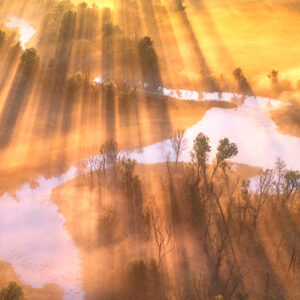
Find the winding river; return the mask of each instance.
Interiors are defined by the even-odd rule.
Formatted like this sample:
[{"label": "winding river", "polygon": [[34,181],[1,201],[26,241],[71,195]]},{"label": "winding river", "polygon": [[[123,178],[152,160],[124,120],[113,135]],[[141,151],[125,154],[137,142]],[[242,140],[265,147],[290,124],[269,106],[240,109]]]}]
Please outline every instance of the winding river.
[{"label": "winding river", "polygon": [[[41,287],[47,283],[55,283],[64,289],[67,300],[84,298],[81,274],[82,267],[79,251],[65,227],[65,219],[58,211],[58,207],[50,201],[51,191],[60,185],[73,179],[78,175],[76,167],[71,167],[64,175],[47,179],[41,176],[36,187],[25,184],[13,193],[6,193],[0,199],[0,243],[6,247],[0,247],[0,260],[11,263],[23,282],[34,287]],[[205,115],[203,119],[185,132],[186,147],[180,159],[184,161],[189,161],[194,139],[201,131],[210,137],[213,151],[212,157],[216,151],[218,141],[226,136],[233,142],[238,143],[239,153],[233,162],[265,167],[272,167],[277,156],[283,158],[290,168],[300,169],[300,162],[298,158],[300,146],[300,139],[279,133],[269,114],[270,109],[277,108],[284,104],[279,101],[260,97],[246,97],[243,103],[235,109],[212,108]],[[128,151],[122,151],[122,154],[134,159],[139,163],[151,164],[165,161],[166,157],[171,148],[170,139],[139,149]],[[160,93],[164,95],[184,101],[209,101],[214,100],[230,102],[237,96],[230,93],[224,93],[220,95],[216,93],[202,93],[195,91],[160,88]],[[8,27],[20,27],[21,43],[24,48],[34,33],[29,22],[11,16]],[[94,80],[101,83],[101,76]]]}]

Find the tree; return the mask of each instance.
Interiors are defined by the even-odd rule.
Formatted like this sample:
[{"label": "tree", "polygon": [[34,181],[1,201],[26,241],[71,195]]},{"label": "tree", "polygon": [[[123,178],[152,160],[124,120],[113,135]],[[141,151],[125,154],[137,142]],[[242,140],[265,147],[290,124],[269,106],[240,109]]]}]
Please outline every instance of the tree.
[{"label": "tree", "polygon": [[235,143],[231,143],[228,138],[224,138],[219,141],[219,144],[217,149],[216,160],[217,161],[213,172],[212,177],[213,177],[217,169],[220,167],[224,170],[227,166],[226,160],[230,159],[237,155],[238,153],[238,148],[236,144]]},{"label": "tree", "polygon": [[105,99],[108,101],[113,101],[115,94],[115,83],[112,81],[106,83],[104,89],[105,87]]},{"label": "tree", "polygon": [[145,84],[151,88],[157,89],[162,86],[162,83],[159,69],[158,60],[157,54],[155,48],[154,50],[153,42],[150,37],[146,36],[139,41],[138,46],[139,53],[140,59],[143,75],[144,86],[146,85]]},{"label": "tree", "polygon": [[1,47],[5,40],[5,39],[6,34],[5,31],[0,30],[0,47]]},{"label": "tree", "polygon": [[199,166],[204,169],[206,165],[208,159],[208,155],[211,150],[210,141],[210,139],[205,135],[203,133],[199,133],[195,140],[194,139],[194,144],[193,148],[194,152],[193,154],[194,158]]},{"label": "tree", "polygon": [[281,203],[281,208],[287,208],[294,200],[296,196],[300,190],[300,172],[293,170],[288,170],[285,163],[282,159],[278,158],[275,163],[274,175],[274,179],[272,184],[275,189],[276,195],[276,199],[277,203]]},{"label": "tree", "polygon": [[104,175],[106,175],[106,169],[110,167],[112,167],[114,171],[115,171],[120,158],[119,155],[118,144],[112,139],[108,141],[103,145],[101,146],[100,153],[101,155],[100,162],[99,162],[103,172],[104,172]]},{"label": "tree", "polygon": [[27,74],[31,73],[35,70],[37,66],[39,61],[39,57],[35,48],[28,48],[30,49],[26,49],[24,53],[22,54],[21,59],[21,63],[20,65],[23,72]]},{"label": "tree", "polygon": [[213,276],[214,280],[217,280],[219,276],[220,269],[223,264],[226,253],[228,241],[228,237],[227,236],[222,230],[218,230],[215,234],[213,238],[213,249],[208,249],[208,251],[212,251],[213,253],[214,269],[214,274]]},{"label": "tree", "polygon": [[274,179],[274,171],[270,169],[265,169],[267,170],[262,170],[259,175],[258,183],[256,191],[256,193],[254,196],[252,206],[251,206],[253,214],[253,226],[256,227],[258,219],[262,209],[266,202],[270,197],[270,192],[272,188],[272,184]]},{"label": "tree", "polygon": [[127,263],[127,269],[128,279],[135,285],[139,285],[144,284],[147,278],[147,268],[145,262],[141,259],[134,259],[128,262]]},{"label": "tree", "polygon": [[61,27],[60,30],[60,37],[62,41],[68,41],[73,38],[74,34],[76,18],[76,13],[70,10],[64,14]]},{"label": "tree", "polygon": [[177,0],[177,4],[178,10],[184,12],[186,8],[184,5],[185,0]]},{"label": "tree", "polygon": [[277,158],[276,162],[275,163],[275,168],[274,173],[275,179],[273,182],[274,187],[275,185],[276,195],[276,200],[278,201],[280,197],[281,192],[284,186],[284,175],[286,171],[286,165],[284,161],[280,158]]},{"label": "tree", "polygon": [[289,204],[293,202],[297,194],[300,190],[300,171],[289,170],[285,172],[284,176],[285,184],[283,192],[282,205],[283,208],[286,208]]},{"label": "tree", "polygon": [[92,85],[89,78],[89,75],[81,72],[77,72],[68,77],[67,82],[67,90],[70,96],[71,96],[80,90],[83,90],[85,93],[89,91],[90,90]]},{"label": "tree", "polygon": [[198,182],[200,179],[200,173],[202,174],[206,189],[207,189],[207,175],[206,170],[207,172],[207,166],[208,156],[211,150],[210,141],[208,137],[202,133],[200,133],[196,138],[194,141],[193,151],[192,155],[195,162],[197,166],[197,172]]},{"label": "tree", "polygon": [[153,208],[149,208],[147,212],[148,216],[147,217],[146,221],[150,222],[148,223],[151,229],[153,235],[157,253],[158,268],[160,268],[162,265],[167,256],[173,249],[175,248],[170,246],[172,236],[172,232],[171,225],[165,222],[162,218],[158,209]]},{"label": "tree", "polygon": [[270,78],[271,82],[271,88],[274,95],[277,96],[280,94],[280,84],[278,80],[278,75],[279,71],[275,70],[272,70],[268,75],[267,74],[268,78]]},{"label": "tree", "polygon": [[185,130],[183,129],[177,129],[174,134],[174,135],[171,139],[172,148],[174,152],[175,156],[175,161],[176,165],[177,165],[181,152],[184,150],[185,144],[186,143],[184,138]]},{"label": "tree", "polygon": [[23,288],[18,284],[15,282],[10,282],[7,287],[2,288],[2,289],[0,293],[0,300],[23,300],[24,298]]},{"label": "tree", "polygon": [[99,242],[101,246],[107,246],[112,247],[116,244],[122,240],[122,236],[118,233],[118,224],[119,220],[115,210],[111,209],[103,209],[103,211],[99,219]]},{"label": "tree", "polygon": [[229,139],[227,138],[225,138],[220,140],[217,150],[218,151],[216,156],[217,160],[217,163],[220,164],[224,162],[225,162],[225,160],[229,159],[237,155],[238,153],[238,149],[236,144],[234,143],[230,143]]},{"label": "tree", "polygon": [[121,185],[123,186],[128,194],[131,194],[135,180],[138,180],[138,176],[134,175],[134,173],[136,165],[136,161],[129,158],[122,158],[119,163],[119,177]]},{"label": "tree", "polygon": [[243,94],[253,96],[254,94],[250,86],[250,85],[247,80],[243,73],[243,71],[239,68],[238,68],[233,71],[233,75],[237,83],[238,91]]},{"label": "tree", "polygon": [[273,93],[276,97],[280,95],[281,92],[292,90],[292,86],[290,81],[286,79],[280,81],[278,77],[279,73],[279,71],[275,70],[273,70],[267,75],[269,79],[270,77],[271,83],[271,88]]}]

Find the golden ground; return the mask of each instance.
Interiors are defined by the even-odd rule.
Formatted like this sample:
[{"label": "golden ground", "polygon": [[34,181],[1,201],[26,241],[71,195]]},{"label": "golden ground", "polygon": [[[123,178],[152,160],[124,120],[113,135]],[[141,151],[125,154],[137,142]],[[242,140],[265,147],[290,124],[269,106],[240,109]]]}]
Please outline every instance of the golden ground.
[{"label": "golden ground", "polygon": [[[118,258],[127,253],[132,256],[132,245],[126,231],[124,234],[124,240],[115,247],[99,247],[97,243],[99,235],[99,220],[106,209],[112,209],[122,214],[116,219],[122,223],[124,217],[120,208],[122,204],[122,196],[114,190],[109,190],[104,187],[100,188],[97,185],[91,190],[88,182],[84,176],[81,176],[55,189],[52,193],[51,199],[59,208],[59,212],[66,218],[66,228],[80,250],[83,263],[83,287],[91,299],[97,299],[97,293],[103,289],[107,288],[105,285],[109,284],[107,280],[113,272],[118,270],[119,263]],[[142,200],[144,206],[155,204],[162,212],[167,209],[168,203],[163,188],[163,184],[166,179],[166,163],[151,165],[137,165],[136,173],[140,176],[142,187]],[[236,174],[242,180],[257,175],[259,169],[243,165],[235,165]],[[201,266],[202,273],[206,262],[202,261],[202,258],[190,248],[190,254],[193,258],[193,262],[194,271],[197,272],[197,266]],[[189,243],[189,236],[186,232],[180,241],[192,245],[194,242]],[[172,264],[168,267],[172,268]]]}]

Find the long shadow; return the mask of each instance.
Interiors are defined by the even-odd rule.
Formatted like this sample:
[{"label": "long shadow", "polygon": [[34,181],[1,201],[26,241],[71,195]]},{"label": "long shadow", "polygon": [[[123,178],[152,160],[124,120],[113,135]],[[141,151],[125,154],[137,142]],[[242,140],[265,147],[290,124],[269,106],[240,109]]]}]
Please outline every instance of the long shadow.
[{"label": "long shadow", "polygon": [[89,7],[84,1],[77,6],[77,16],[75,32],[76,47],[74,47],[72,63],[72,72],[80,71],[89,74],[94,67],[95,63],[93,56],[93,48],[92,46],[96,44],[96,39],[99,34],[100,24],[100,14],[97,6]]},{"label": "long shadow", "polygon": [[[45,100],[46,105],[48,106],[46,111],[47,115],[46,119],[47,121],[45,132],[46,136],[51,136],[56,131],[58,119],[62,110],[62,101],[67,82],[67,77],[70,66],[71,60],[72,43],[75,31],[76,17],[76,13],[69,11],[64,15],[60,31],[60,36],[56,50],[55,57],[53,62],[53,66],[51,71],[52,75],[51,82],[47,98]],[[47,89],[47,85],[45,88]]]},{"label": "long shadow", "polygon": [[[264,299],[273,299],[275,293],[277,299],[286,299],[284,288],[280,280],[276,274],[266,252],[263,242],[257,232],[254,232],[251,228],[244,233],[245,243],[244,241],[240,248],[242,257],[246,257],[251,258],[251,266],[257,268],[262,269],[262,272],[256,272],[255,276],[257,281],[261,286]],[[249,291],[251,296],[252,291]],[[248,246],[251,245],[251,247]]]},{"label": "long shadow", "polygon": [[21,113],[26,107],[31,93],[31,89],[34,83],[35,70],[29,73],[25,73],[21,65],[20,64],[14,79],[3,109],[0,120],[0,126],[1,130],[0,135],[0,148],[3,148],[7,146],[11,140],[18,118]]},{"label": "long shadow", "polygon": [[10,48],[7,54],[7,56],[4,60],[3,65],[1,68],[1,74],[0,89],[0,93],[5,86],[7,82],[10,78],[14,70],[14,66],[16,65],[18,57],[19,57],[22,51],[22,50],[18,43],[16,45]]},{"label": "long shadow", "polygon": [[[215,255],[216,246],[211,238],[211,231],[208,225],[214,223],[218,234],[224,232],[224,225],[218,217],[212,222],[205,213],[200,202],[200,197],[197,191],[195,183],[190,186],[184,193],[177,189],[171,179],[169,186],[170,208],[174,226],[174,234],[177,242],[181,236],[186,236],[188,231],[191,236],[194,243],[192,247],[194,253],[193,258],[195,264],[199,264],[204,261],[207,268],[206,272],[196,269],[189,265],[190,261],[186,257],[186,246],[191,248],[191,244],[185,245],[181,241],[177,252],[179,272],[181,274],[184,297],[184,299],[206,299],[212,298],[216,295],[221,294],[227,299],[231,299],[236,290],[245,293],[245,289],[241,277],[235,287],[229,276],[220,273],[219,267],[217,267],[218,259]],[[237,277],[239,273],[239,266],[235,266],[232,254],[228,246],[224,251],[223,258],[228,264],[227,268],[231,268]],[[194,285],[192,284],[194,279],[202,278],[203,282],[199,282],[198,286],[201,290],[196,291]],[[198,293],[202,292],[201,298]],[[206,288],[204,282],[208,283]],[[205,233],[208,229],[208,234]],[[212,214],[217,216],[219,214]]]},{"label": "long shadow", "polygon": [[[102,75],[105,79],[109,81],[114,79],[114,43],[115,33],[114,29],[115,29],[112,19],[111,12],[109,8],[104,8],[102,12]],[[110,82],[104,86],[102,97],[102,121],[104,121],[105,135],[105,140],[115,139],[116,131],[115,99],[116,95],[114,83]]]},{"label": "long shadow", "polygon": [[[169,200],[169,204],[166,203],[165,210],[171,212],[171,219],[174,236],[175,244],[176,244],[175,251],[175,256],[177,268],[176,276],[178,276],[178,282],[175,282],[178,286],[180,293],[179,299],[185,299],[194,300],[198,299],[195,292],[194,288],[195,270],[191,264],[191,260],[188,256],[187,250],[188,246],[185,240],[187,236],[187,228],[184,222],[184,218],[183,213],[180,209],[179,201],[178,197],[182,202],[182,195],[178,195],[178,191],[175,186],[176,184],[176,180],[174,181],[172,176],[170,176],[169,181],[168,196]],[[199,247],[198,243],[193,247],[196,252],[200,250],[195,248]]]},{"label": "long shadow", "polygon": [[75,93],[79,93],[80,96],[82,94],[77,91],[74,91],[67,89],[65,96],[62,100],[61,107],[62,105],[62,114],[61,133],[64,135],[69,133],[72,127],[72,113],[76,102],[80,101],[80,97]]},{"label": "long shadow", "polygon": [[186,34],[192,45],[192,48],[195,55],[197,59],[197,63],[199,64],[199,72],[202,72],[202,84],[204,88],[205,89],[212,92],[220,90],[218,85],[214,77],[212,76],[211,71],[207,63],[204,55],[200,47],[196,36],[188,17],[186,13],[183,9],[179,9],[178,6],[178,2],[177,0],[173,0],[175,11],[179,17],[181,21],[181,24],[183,24]]},{"label": "long shadow", "polygon": [[185,241],[186,235],[186,228],[182,221],[182,217],[178,203],[178,200],[176,196],[176,189],[175,189],[173,180],[171,177],[169,184],[169,189],[170,207],[166,206],[165,210],[171,210],[171,219],[173,227],[174,239],[176,244],[175,251],[176,262],[177,266],[178,282],[175,284],[178,285],[180,292],[180,299],[198,300],[195,294],[193,283],[194,277],[194,271],[192,268],[191,262],[188,257],[187,250],[187,246]]},{"label": "long shadow", "polygon": [[[168,108],[168,104],[166,99],[162,97],[155,97],[149,94],[156,92],[163,87],[162,77],[159,64],[159,56],[164,60],[164,56],[163,47],[159,46],[161,44],[159,32],[153,6],[152,1],[142,1],[143,12],[146,20],[150,20],[148,24],[149,30],[154,36],[159,44],[156,48],[150,37],[145,37],[139,41],[138,47],[139,55],[140,67],[142,74],[143,87],[145,91],[145,97],[147,102],[150,119],[153,116],[158,117],[163,123],[150,121],[152,126],[151,130],[154,131],[159,130],[155,127],[164,128],[166,129],[161,131],[162,137],[167,131],[168,135],[172,130]],[[156,49],[160,49],[161,53],[158,54]],[[161,126],[166,124],[168,126]]]},{"label": "long shadow", "polygon": [[128,84],[135,87],[140,79],[139,64],[137,59],[138,53],[136,48],[136,44],[137,38],[141,36],[141,29],[142,23],[140,14],[137,2],[135,0],[128,2],[121,1],[118,12],[119,18],[119,23],[122,30],[122,35],[116,46],[117,55],[116,60],[120,74],[117,74],[122,81],[126,80]]},{"label": "long shadow", "polygon": [[192,272],[189,260],[187,256],[186,250],[184,248],[180,247],[180,248],[177,252],[177,256],[179,268],[180,283],[182,286],[184,299],[193,300],[197,300],[196,296],[193,289],[193,272]]},{"label": "long shadow", "polygon": [[9,38],[8,39],[6,33],[0,45],[0,67],[6,62],[5,58],[15,45],[16,48],[18,46],[21,50],[20,41],[17,41],[17,33],[14,32],[14,33],[9,36]]},{"label": "long shadow", "polygon": [[[290,254],[297,254],[300,250],[300,229],[299,222],[297,219],[297,215],[293,214],[287,209],[283,209],[280,211],[273,211],[273,219],[276,220],[275,224],[276,230],[280,233],[282,241],[274,247],[278,247],[278,257],[279,259],[281,247],[285,244],[285,248],[289,248]],[[286,266],[286,270],[285,280],[292,272],[292,268],[295,276],[296,269],[292,265]],[[291,263],[291,261],[288,262]]]},{"label": "long shadow", "polygon": [[108,80],[112,80],[114,75],[114,52],[115,28],[112,17],[112,14],[109,8],[104,8],[102,11],[102,66],[101,64],[102,72],[102,76]]},{"label": "long shadow", "polygon": [[[149,41],[144,40],[139,42],[139,52],[142,74],[144,88],[146,84],[146,89],[156,90],[163,85],[162,81],[162,77],[160,73],[160,68],[158,58],[159,57],[164,61],[166,61],[164,58],[165,56],[161,41],[159,30],[157,23],[153,5],[151,0],[147,1],[141,1],[141,4],[143,11],[144,16],[150,37],[155,41],[155,47],[151,45]],[[159,56],[155,50],[159,49]],[[165,73],[168,74],[168,72]]]},{"label": "long shadow", "polygon": [[4,12],[18,16],[22,17],[26,17],[30,19],[35,18],[39,18],[41,14],[47,6],[47,4],[50,2],[46,1],[34,0],[29,1],[25,0],[15,1],[5,0],[1,0],[0,5]]},{"label": "long shadow", "polygon": [[140,99],[136,93],[131,88],[135,89],[141,80],[141,74],[137,44],[137,39],[141,36],[142,22],[138,4],[135,0],[129,2],[121,1],[119,7],[118,15],[119,23],[123,32],[123,33],[116,46],[116,63],[118,66],[118,78],[120,78],[122,87],[118,97],[118,108],[120,120],[120,129],[121,135],[125,134],[127,138],[126,144],[130,147],[137,141],[139,146],[143,145],[143,135],[140,117]]},{"label": "long shadow", "polygon": [[132,37],[136,37],[141,35],[142,23],[142,21],[138,5],[136,0],[125,2],[127,1],[121,1],[119,4],[119,16],[118,20],[121,27],[124,31],[126,36]]},{"label": "long shadow", "polygon": [[[160,9],[157,15],[157,19],[160,25],[159,28],[162,33],[163,37],[163,45],[172,45],[172,48],[167,46],[166,49],[167,55],[164,56],[164,59],[168,59],[164,62],[168,67],[168,72],[173,72],[175,66],[180,66],[180,69],[173,75],[177,76],[179,72],[185,69],[184,62],[181,54],[179,48],[178,42],[172,25],[170,19],[169,13],[165,6],[162,4],[161,0],[156,1]],[[188,78],[185,80],[180,82],[180,86],[181,85],[186,88],[189,84]],[[173,78],[169,78],[169,84],[173,85]],[[176,87],[178,88],[178,84],[176,81]]]},{"label": "long shadow", "polygon": [[231,56],[228,51],[219,32],[218,31],[210,11],[205,3],[205,1],[201,0],[193,0],[191,1],[190,1],[192,8],[193,6],[196,10],[201,12],[201,21],[203,21],[210,37],[213,38],[216,44],[216,48],[219,50],[218,53],[223,63],[224,61],[228,66],[230,70],[234,67],[234,63]]}]

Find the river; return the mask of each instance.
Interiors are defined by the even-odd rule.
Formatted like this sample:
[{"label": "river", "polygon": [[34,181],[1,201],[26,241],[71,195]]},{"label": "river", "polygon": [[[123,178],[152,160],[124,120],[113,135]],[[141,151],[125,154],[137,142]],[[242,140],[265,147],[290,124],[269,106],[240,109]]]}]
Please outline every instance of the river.
[{"label": "river", "polygon": [[[82,264],[79,251],[65,227],[65,218],[58,211],[58,207],[51,201],[50,197],[53,189],[77,177],[77,171],[76,167],[71,167],[66,173],[60,176],[47,179],[43,177],[38,178],[36,186],[32,186],[28,183],[24,184],[15,191],[5,193],[0,199],[0,240],[2,247],[0,247],[0,259],[10,263],[18,274],[23,282],[34,287],[41,287],[47,283],[55,283],[65,290],[65,299],[70,300],[74,299],[79,300],[84,298],[84,292],[82,286]],[[269,110],[285,105],[279,101],[260,97],[246,97],[241,105],[234,109],[211,108],[198,123],[186,130],[185,136],[186,146],[180,159],[188,162],[195,138],[201,131],[210,137],[212,146],[211,158],[215,154],[219,139],[226,137],[237,144],[239,149],[239,154],[234,158],[234,162],[269,168],[273,166],[275,159],[280,156],[290,168],[300,169],[300,162],[298,158],[300,146],[300,138],[289,136],[279,133],[269,114]],[[152,164],[165,161],[168,154],[171,150],[171,144],[169,139],[140,149],[122,151],[122,155],[126,155],[139,163]],[[196,91],[161,88],[159,93],[183,101],[210,101],[214,100],[229,102],[240,96],[229,93],[201,93]],[[28,21],[11,16],[6,24],[9,28],[20,28],[20,40],[23,48],[36,32]],[[96,77],[95,82],[102,83],[101,77]],[[180,124],[175,125],[180,128]]]}]

